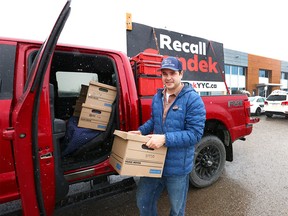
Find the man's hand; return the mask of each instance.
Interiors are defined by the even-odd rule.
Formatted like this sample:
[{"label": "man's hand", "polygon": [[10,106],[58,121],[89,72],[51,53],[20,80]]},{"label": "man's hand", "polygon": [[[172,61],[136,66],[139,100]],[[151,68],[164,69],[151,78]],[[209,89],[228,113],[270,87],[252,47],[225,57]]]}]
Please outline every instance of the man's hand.
[{"label": "man's hand", "polygon": [[159,135],[161,134],[154,134],[152,135],[148,135],[146,136],[150,138],[150,140],[146,143],[146,147],[147,145],[148,147],[153,149],[157,149],[161,147],[165,144],[166,138],[165,140],[165,135],[163,134]]}]

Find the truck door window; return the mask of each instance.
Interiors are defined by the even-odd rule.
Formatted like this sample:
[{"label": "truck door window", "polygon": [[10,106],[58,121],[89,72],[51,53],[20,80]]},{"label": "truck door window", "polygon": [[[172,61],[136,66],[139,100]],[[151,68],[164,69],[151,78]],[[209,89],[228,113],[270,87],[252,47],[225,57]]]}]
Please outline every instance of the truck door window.
[{"label": "truck door window", "polygon": [[16,50],[16,46],[12,45],[10,45],[0,44],[0,99],[7,99],[12,98],[13,89],[14,69],[15,58]]}]

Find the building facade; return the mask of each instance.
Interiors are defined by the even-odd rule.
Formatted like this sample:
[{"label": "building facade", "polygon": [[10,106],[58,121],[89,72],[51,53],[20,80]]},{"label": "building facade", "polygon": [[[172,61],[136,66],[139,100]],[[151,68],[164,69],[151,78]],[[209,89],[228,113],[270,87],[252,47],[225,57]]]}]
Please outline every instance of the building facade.
[{"label": "building facade", "polygon": [[250,54],[229,49],[224,49],[225,78],[227,85],[230,90],[230,93],[238,93],[241,91],[248,91],[252,97],[252,95],[260,95],[265,97],[269,95],[273,90],[279,89],[288,91],[288,62],[264,57]]}]

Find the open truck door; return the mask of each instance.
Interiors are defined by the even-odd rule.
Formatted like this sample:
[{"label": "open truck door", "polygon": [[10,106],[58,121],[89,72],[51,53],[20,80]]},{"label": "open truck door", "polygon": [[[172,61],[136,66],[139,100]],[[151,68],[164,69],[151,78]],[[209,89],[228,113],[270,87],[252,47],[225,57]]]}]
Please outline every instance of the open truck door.
[{"label": "open truck door", "polygon": [[22,205],[22,210],[24,215],[52,215],[55,206],[56,194],[56,188],[55,159],[55,150],[53,147],[53,135],[50,115],[51,115],[49,107],[43,107],[43,94],[45,94],[43,86],[47,75],[45,75],[49,68],[50,64],[57,41],[69,15],[71,10],[70,5],[71,1],[69,0],[65,5],[60,14],[49,36],[42,46],[34,60],[32,66],[29,76],[24,89],[24,92],[12,113],[12,128],[14,133],[10,131],[13,135],[13,145],[15,160],[16,171],[19,185],[19,189]]}]

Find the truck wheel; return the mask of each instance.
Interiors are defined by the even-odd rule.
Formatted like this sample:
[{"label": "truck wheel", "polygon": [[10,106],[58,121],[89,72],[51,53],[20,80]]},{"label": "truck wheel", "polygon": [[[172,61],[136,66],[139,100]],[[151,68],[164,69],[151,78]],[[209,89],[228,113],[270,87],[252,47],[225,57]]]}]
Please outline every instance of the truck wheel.
[{"label": "truck wheel", "polygon": [[220,139],[215,136],[210,135],[202,138],[199,143],[195,146],[194,167],[189,177],[191,185],[197,188],[203,188],[211,185],[218,180],[223,171],[225,165],[226,159],[226,151],[224,145]]}]

